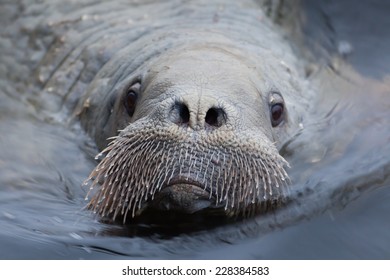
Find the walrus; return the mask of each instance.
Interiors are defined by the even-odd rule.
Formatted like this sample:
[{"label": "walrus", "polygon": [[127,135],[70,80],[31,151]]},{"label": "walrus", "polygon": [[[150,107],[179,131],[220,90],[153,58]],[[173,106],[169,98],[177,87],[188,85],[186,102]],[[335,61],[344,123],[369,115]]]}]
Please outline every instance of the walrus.
[{"label": "walrus", "polygon": [[36,55],[32,57],[35,73],[33,80],[37,85],[39,99],[50,99],[45,106],[55,112],[62,110],[81,126],[94,141],[101,152],[96,159],[100,161],[85,182],[90,188],[88,207],[102,217],[126,222],[142,215],[145,211],[176,212],[189,214],[210,212],[229,217],[248,216],[255,215],[280,204],[288,191],[288,163],[278,151],[300,130],[311,91],[306,85],[303,63],[298,57],[282,28],[269,18],[264,11],[264,6],[255,1],[195,1],[137,1],[100,3],[96,1],[84,1],[63,5],[53,1],[49,3],[37,3],[24,12],[31,13],[38,10],[42,13],[33,23],[24,17],[23,31],[29,35],[28,45],[34,46]]}]

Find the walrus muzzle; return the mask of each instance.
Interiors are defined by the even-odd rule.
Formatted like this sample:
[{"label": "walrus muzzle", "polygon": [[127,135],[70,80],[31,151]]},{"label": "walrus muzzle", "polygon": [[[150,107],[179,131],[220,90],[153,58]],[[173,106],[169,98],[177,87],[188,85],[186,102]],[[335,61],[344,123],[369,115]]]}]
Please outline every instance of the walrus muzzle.
[{"label": "walrus muzzle", "polygon": [[178,211],[186,213],[193,213],[210,209],[219,209],[224,216],[250,215],[266,209],[270,203],[278,202],[287,184],[288,176],[284,169],[286,162],[272,145],[264,145],[260,142],[228,130],[209,132],[203,131],[193,132],[174,125],[167,127],[138,122],[134,122],[121,131],[101,154],[105,156],[86,181],[91,181],[91,192],[97,185],[98,187],[88,206],[102,217],[122,218],[124,223],[128,216],[135,217],[141,215],[144,210],[152,208],[165,211]]}]

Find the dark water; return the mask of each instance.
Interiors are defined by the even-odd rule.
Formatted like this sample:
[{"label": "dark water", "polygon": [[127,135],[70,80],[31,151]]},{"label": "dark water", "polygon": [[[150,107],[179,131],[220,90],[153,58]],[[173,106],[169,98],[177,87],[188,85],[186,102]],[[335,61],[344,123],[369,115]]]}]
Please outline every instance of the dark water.
[{"label": "dark water", "polygon": [[305,1],[304,32],[307,46],[315,53],[315,62],[310,82],[318,88],[318,99],[313,100],[313,121],[283,150],[292,167],[289,171],[292,179],[291,192],[292,201],[287,207],[276,212],[239,223],[179,234],[177,228],[170,229],[177,234],[168,236],[150,227],[134,228],[102,224],[89,211],[83,210],[86,191],[80,185],[95,165],[93,158],[95,151],[85,136],[74,132],[52,120],[38,117],[33,106],[19,98],[3,80],[0,87],[0,259],[103,259],[142,258],[174,259],[181,258],[260,259],[294,259],[298,258],[321,259],[390,259],[390,151],[390,28],[390,1],[339,1]]}]

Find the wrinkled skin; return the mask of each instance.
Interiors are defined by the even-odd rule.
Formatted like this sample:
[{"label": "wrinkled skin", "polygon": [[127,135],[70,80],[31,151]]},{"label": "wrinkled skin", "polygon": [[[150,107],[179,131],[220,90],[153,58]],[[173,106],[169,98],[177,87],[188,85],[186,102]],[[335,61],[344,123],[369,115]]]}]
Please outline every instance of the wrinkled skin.
[{"label": "wrinkled skin", "polygon": [[[107,4],[75,4],[65,7],[53,1],[39,19],[32,24],[27,24],[27,19],[16,21],[15,26],[26,25],[30,44],[41,47],[33,83],[37,84],[37,100],[48,100],[41,106],[50,111],[63,110],[73,121],[80,122],[102,152],[99,157],[101,161],[88,179],[93,193],[89,206],[101,215],[125,221],[140,215],[147,209],[162,211],[174,211],[192,214],[200,211],[215,210],[225,216],[252,215],[279,204],[286,193],[288,178],[285,168],[288,164],[277,151],[299,130],[309,93],[305,87],[301,64],[282,35],[282,31],[268,19],[259,5],[251,1],[236,2],[216,1],[212,4],[202,1],[155,3],[140,5],[118,2]],[[57,15],[47,18],[50,9],[57,9]]]}]

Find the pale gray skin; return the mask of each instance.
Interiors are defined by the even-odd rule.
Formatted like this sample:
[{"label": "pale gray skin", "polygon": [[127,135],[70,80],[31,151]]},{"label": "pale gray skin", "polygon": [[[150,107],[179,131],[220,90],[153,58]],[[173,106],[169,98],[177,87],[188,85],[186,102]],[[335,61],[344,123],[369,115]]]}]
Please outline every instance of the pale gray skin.
[{"label": "pale gray skin", "polygon": [[[283,31],[266,16],[259,4],[249,1],[232,1],[171,1],[141,5],[117,2],[96,4],[92,1],[87,5],[76,3],[66,7],[54,1],[44,4],[49,7],[34,24],[21,17],[13,26],[27,26],[30,44],[42,46],[43,56],[37,55],[36,80],[38,87],[38,99],[49,99],[43,106],[54,112],[61,108],[72,115],[72,120],[78,120],[103,152],[101,156],[102,161],[89,177],[95,192],[89,206],[101,215],[125,221],[140,215],[148,208],[191,213],[218,208],[223,215],[231,216],[256,214],[278,204],[284,197],[288,180],[285,168],[288,164],[277,152],[298,130],[307,106],[308,95],[305,88],[301,61],[296,58],[289,43],[283,36]],[[276,125],[272,125],[272,106],[279,103],[285,108]],[[137,96],[129,113],[128,96],[129,92]],[[53,8],[57,12],[50,17]],[[119,134],[117,138],[107,140]]]}]

